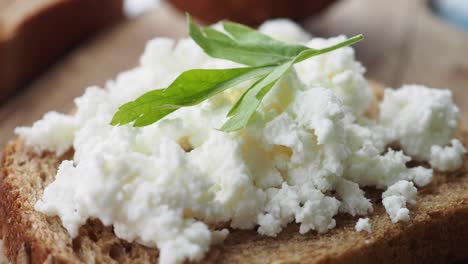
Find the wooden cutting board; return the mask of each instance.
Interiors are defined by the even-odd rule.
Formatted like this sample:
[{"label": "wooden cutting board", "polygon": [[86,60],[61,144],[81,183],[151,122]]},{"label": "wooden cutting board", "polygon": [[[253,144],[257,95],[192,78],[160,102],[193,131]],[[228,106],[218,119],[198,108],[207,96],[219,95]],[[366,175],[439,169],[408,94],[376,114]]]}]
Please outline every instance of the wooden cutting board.
[{"label": "wooden cutting board", "polygon": [[[402,83],[420,83],[431,86],[451,88],[454,92],[455,100],[460,107],[464,121],[468,123],[468,34],[447,24],[430,14],[425,5],[426,1],[422,0],[409,1],[405,0],[350,0],[340,2],[322,15],[305,22],[306,28],[321,35],[329,36],[343,33],[349,35],[363,32],[367,40],[357,45],[357,56],[368,69],[368,77],[397,88]],[[105,81],[114,78],[118,72],[135,66],[146,42],[155,36],[184,37],[186,33],[184,17],[166,4],[160,4],[158,8],[143,16],[123,23],[81,47],[58,63],[40,78],[0,107],[0,148],[14,136],[13,129],[20,125],[29,125],[48,111],[53,110],[64,112],[70,111],[73,106],[73,98],[82,94],[88,85],[103,85]]]}]

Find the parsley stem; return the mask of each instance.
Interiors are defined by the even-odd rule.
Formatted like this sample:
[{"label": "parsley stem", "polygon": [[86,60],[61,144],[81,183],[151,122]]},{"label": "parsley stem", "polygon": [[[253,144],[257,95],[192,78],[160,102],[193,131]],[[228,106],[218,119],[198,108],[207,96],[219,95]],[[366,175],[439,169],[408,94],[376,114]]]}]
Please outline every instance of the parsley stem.
[{"label": "parsley stem", "polygon": [[296,57],[295,62],[296,63],[298,63],[307,59],[311,57],[319,55],[330,52],[337,49],[354,44],[364,39],[364,35],[360,34],[348,39],[347,40],[323,49],[315,50],[317,49],[309,49],[302,52]]}]

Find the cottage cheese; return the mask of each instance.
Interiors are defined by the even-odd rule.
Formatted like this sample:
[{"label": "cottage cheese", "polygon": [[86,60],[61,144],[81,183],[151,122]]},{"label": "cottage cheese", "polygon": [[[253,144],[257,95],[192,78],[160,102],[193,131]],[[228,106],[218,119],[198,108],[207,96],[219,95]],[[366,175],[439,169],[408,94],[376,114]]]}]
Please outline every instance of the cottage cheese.
[{"label": "cottage cheese", "polygon": [[369,199],[365,198],[364,192],[360,189],[358,184],[345,179],[340,179],[336,187],[337,196],[341,199],[342,202],[340,208],[340,212],[350,213],[352,216],[359,215],[365,215],[372,212],[373,208],[371,203]]},{"label": "cottage cheese", "polygon": [[406,207],[406,203],[413,205],[417,203],[415,199],[417,191],[413,183],[405,180],[401,180],[390,186],[382,195],[382,202],[393,223],[401,221],[409,221],[409,211]]},{"label": "cottage cheese", "polygon": [[43,120],[36,121],[32,127],[17,127],[14,132],[26,140],[26,144],[32,146],[37,153],[41,153],[42,151],[49,150],[53,151],[59,156],[65,153],[72,145],[75,131],[78,129],[78,123],[75,118],[67,115],[52,111],[44,115]]},{"label": "cottage cheese", "polygon": [[[301,235],[311,231],[322,233],[336,226],[335,215],[340,212],[352,215],[366,215],[374,211],[361,186],[373,186],[386,190],[383,194],[383,203],[393,222],[409,220],[409,211],[405,205],[415,203],[416,187],[428,184],[432,178],[432,169],[420,167],[408,168],[405,164],[412,159],[429,159],[437,169],[451,169],[460,166],[463,145],[456,141],[446,148],[458,125],[458,110],[453,103],[449,92],[414,86],[404,87],[398,91],[386,91],[379,120],[369,120],[363,114],[370,105],[372,94],[364,77],[364,67],[355,60],[353,48],[347,47],[300,63],[274,87],[261,104],[251,124],[245,129],[229,134],[217,130],[226,120],[226,114],[249,84],[243,84],[228,90],[198,105],[181,109],[147,127],[135,128],[130,125],[114,127],[108,124],[120,105],[152,89],[165,87],[182,71],[193,68],[227,68],[240,66],[232,62],[210,58],[191,40],[185,39],[178,42],[165,38],[158,38],[149,42],[138,67],[121,74],[103,88],[91,87],[75,101],[77,112],[72,116],[52,112],[29,128],[19,128],[15,131],[36,151],[55,151],[59,156],[72,146],[75,151],[73,160],[62,161],[55,180],[48,186],[35,206],[36,210],[52,216],[59,216],[63,225],[74,238],[88,218],[97,218],[106,225],[113,225],[115,234],[120,238],[160,249],[160,263],[180,263],[186,260],[197,261],[202,259],[212,244],[219,243],[228,235],[228,229],[214,229],[209,226],[227,226],[238,229],[256,229],[261,235],[276,236],[289,222],[299,223]],[[345,37],[304,40],[309,37],[291,22],[281,20],[264,24],[260,29],[272,36],[318,48],[336,43]],[[355,229],[370,231],[369,220],[361,219]],[[401,143],[403,152],[386,148],[393,140]]]},{"label": "cottage cheese", "polygon": [[406,163],[412,159],[408,156],[404,155],[402,151],[388,150],[385,154],[380,155],[376,148],[371,145],[367,144],[351,155],[347,161],[347,169],[345,173],[345,177],[363,186],[374,186],[378,188],[383,189],[401,180],[409,180],[413,181],[419,186],[424,186],[431,182],[433,173],[432,169],[427,169],[422,167],[408,168],[406,167]]},{"label": "cottage cheese", "polygon": [[258,30],[279,40],[291,43],[305,43],[311,39],[311,35],[298,25],[290,20],[286,19],[274,19],[263,23]]},{"label": "cottage cheese", "polygon": [[451,91],[447,90],[428,88],[423,86],[415,85],[407,85],[397,90],[386,89],[383,100],[381,104],[380,119],[380,123],[394,131],[395,135],[395,141],[399,142],[404,152],[413,157],[420,160],[429,160],[431,153],[431,146],[435,145],[442,146],[448,145],[458,127],[458,121],[459,108],[453,103]]},{"label": "cottage cheese", "polygon": [[[309,87],[322,86],[332,90],[336,96],[340,99],[347,110],[358,115],[362,114],[368,107],[372,98],[372,93],[368,86],[368,84],[364,77],[365,69],[355,58],[355,53],[353,47],[345,47],[304,61],[296,65],[295,68],[302,82]],[[329,39],[314,38],[305,44],[309,47],[318,49],[333,45],[345,40],[346,36],[340,36]]]},{"label": "cottage cheese", "polygon": [[466,152],[466,149],[458,139],[451,139],[451,146],[447,146],[443,147],[438,145],[432,145],[430,153],[430,159],[429,161],[432,167],[440,171],[452,171],[457,169],[461,167],[463,162],[463,157]]},{"label": "cottage cheese", "polygon": [[372,231],[372,227],[369,221],[369,218],[360,218],[356,224],[355,226],[355,230],[358,232],[366,231],[366,232],[370,234]]}]

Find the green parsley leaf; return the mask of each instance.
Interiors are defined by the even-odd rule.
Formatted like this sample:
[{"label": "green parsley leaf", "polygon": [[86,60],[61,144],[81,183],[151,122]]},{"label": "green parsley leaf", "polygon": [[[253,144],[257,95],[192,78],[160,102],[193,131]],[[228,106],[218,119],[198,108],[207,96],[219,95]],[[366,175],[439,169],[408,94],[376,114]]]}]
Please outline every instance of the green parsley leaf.
[{"label": "green parsley leaf", "polygon": [[226,132],[231,132],[246,127],[254,115],[263,98],[274,86],[286,72],[290,69],[293,64],[298,63],[312,57],[335,50],[339,48],[353,44],[363,39],[363,35],[359,35],[337,44],[320,50],[310,49],[303,51],[290,61],[289,62],[277,67],[274,71],[264,78],[256,83],[245,92],[228,113],[228,116],[231,117],[223,126],[221,129]]},{"label": "green parsley leaf", "polygon": [[135,121],[134,126],[145,126],[153,123],[157,121],[181,107],[195,105],[214,95],[248,80],[256,79],[264,77],[272,71],[275,67],[248,67],[246,68],[239,68],[215,70],[205,69],[198,69],[186,71],[179,76],[165,89],[159,89],[148,92],[144,94],[135,100],[122,105],[112,119],[111,125],[123,125]]},{"label": "green parsley leaf", "polygon": [[326,48],[317,50],[318,49],[310,49],[302,51],[295,59],[294,57],[294,63],[298,63],[310,58],[314,56],[317,56],[322,54],[327,53],[340,48],[354,44],[364,39],[364,36],[361,34],[359,34],[342,42]]},{"label": "green parsley leaf", "polygon": [[187,16],[190,35],[199,46],[211,57],[225,59],[247,65],[252,67],[225,69],[197,69],[185,71],[174,80],[167,88],[154,90],[146,93],[135,100],[122,105],[114,116],[111,122],[112,125],[122,125],[133,122],[136,127],[149,125],[158,121],[173,112],[182,107],[195,105],[223,91],[246,81],[255,81],[253,85],[245,91],[228,113],[229,120],[221,127],[223,131],[230,132],[246,127],[255,114],[258,107],[265,96],[295,64],[314,56],[329,52],[345,46],[351,45],[363,39],[363,35],[358,35],[335,45],[322,49],[313,49],[305,46],[288,44],[274,39],[255,30],[237,23],[223,22],[224,33],[209,27],[199,27]]},{"label": "green parsley leaf", "polygon": [[238,130],[245,127],[252,118],[261,102],[264,97],[271,89],[291,67],[293,65],[293,61],[291,61],[286,63],[275,68],[270,74],[258,81],[245,92],[227,115],[232,117],[225,123],[221,129],[226,132],[230,132]]},{"label": "green parsley leaf", "polygon": [[292,59],[302,52],[310,48],[302,45],[294,45],[285,43],[272,38],[248,27],[238,24],[230,22],[224,22],[223,26],[228,35],[209,27],[198,27],[188,16],[189,33],[193,40],[210,56],[216,58],[224,59],[251,66],[279,65]]}]

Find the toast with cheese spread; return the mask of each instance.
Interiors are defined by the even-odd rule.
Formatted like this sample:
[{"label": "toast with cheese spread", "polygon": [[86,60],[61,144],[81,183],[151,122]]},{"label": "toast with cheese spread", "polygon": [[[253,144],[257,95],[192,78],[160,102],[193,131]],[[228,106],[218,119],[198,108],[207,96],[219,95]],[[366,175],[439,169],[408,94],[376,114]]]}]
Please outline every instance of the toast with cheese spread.
[{"label": "toast with cheese spread", "polygon": [[[371,189],[367,190],[374,205],[374,213],[369,217],[373,230],[371,234],[355,231],[355,224],[358,218],[342,214],[336,217],[337,227],[324,234],[313,232],[302,235],[298,232],[298,225],[292,223],[276,237],[260,236],[255,230],[243,231],[234,229],[224,243],[213,247],[202,262],[207,263],[413,263],[446,263],[468,260],[468,156],[464,155],[464,166],[454,172],[448,173],[435,172],[432,182],[419,191],[416,205],[411,208],[411,221],[393,224],[381,203],[381,191]],[[72,159],[73,149],[60,157],[50,152],[38,154],[26,146],[21,139],[16,139],[6,146],[3,153],[2,170],[0,185],[0,220],[5,254],[14,263],[156,263],[158,258],[158,250],[146,247],[135,242],[130,243],[116,237],[111,226],[105,226],[98,220],[90,220],[80,228],[78,237],[72,239],[57,217],[48,217],[34,209],[34,205],[42,195],[45,187],[54,180],[58,166],[63,159]],[[468,146],[468,130],[460,130],[457,134],[458,139]],[[377,116],[376,99],[369,112],[369,116]],[[382,99],[382,88],[376,88],[376,98]]]}]

